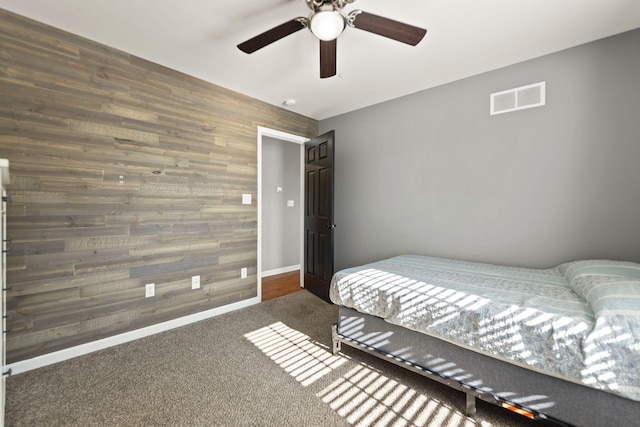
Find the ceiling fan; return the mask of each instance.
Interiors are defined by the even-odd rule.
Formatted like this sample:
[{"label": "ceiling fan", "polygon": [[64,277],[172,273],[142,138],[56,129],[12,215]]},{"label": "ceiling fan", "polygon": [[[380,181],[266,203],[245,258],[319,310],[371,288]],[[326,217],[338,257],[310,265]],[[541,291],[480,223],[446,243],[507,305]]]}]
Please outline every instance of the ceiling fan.
[{"label": "ceiling fan", "polygon": [[305,0],[311,12],[308,18],[298,17],[279,25],[237,45],[240,50],[248,54],[252,53],[262,48],[304,28],[308,28],[320,41],[320,78],[336,76],[337,38],[347,26],[366,31],[414,46],[418,44],[426,34],[426,30],[390,19],[358,10],[354,10],[345,15],[342,10],[346,5],[354,2],[356,0]]}]

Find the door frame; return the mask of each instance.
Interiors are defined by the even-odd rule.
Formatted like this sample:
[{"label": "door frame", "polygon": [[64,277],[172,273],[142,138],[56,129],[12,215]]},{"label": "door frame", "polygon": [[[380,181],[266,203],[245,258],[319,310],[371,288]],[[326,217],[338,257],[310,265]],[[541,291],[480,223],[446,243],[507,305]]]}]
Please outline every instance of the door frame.
[{"label": "door frame", "polygon": [[262,153],[263,137],[269,137],[287,142],[292,142],[298,144],[300,148],[300,200],[299,205],[300,227],[300,287],[304,288],[304,267],[304,199],[305,195],[304,180],[304,166],[305,162],[304,153],[304,145],[309,139],[309,138],[265,127],[258,125],[257,130],[257,196],[257,282],[257,299],[262,302],[262,196],[262,173],[263,169],[262,158]]}]

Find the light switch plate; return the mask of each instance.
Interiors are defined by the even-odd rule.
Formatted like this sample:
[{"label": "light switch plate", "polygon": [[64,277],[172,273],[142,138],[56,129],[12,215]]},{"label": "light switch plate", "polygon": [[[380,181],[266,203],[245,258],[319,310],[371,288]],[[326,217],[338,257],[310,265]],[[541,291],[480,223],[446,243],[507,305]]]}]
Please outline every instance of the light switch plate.
[{"label": "light switch plate", "polygon": [[287,207],[294,207],[295,205],[294,200],[287,200]]},{"label": "light switch plate", "polygon": [[241,278],[246,278],[247,276],[247,269],[246,267],[241,269]]},{"label": "light switch plate", "polygon": [[276,188],[276,193],[281,193],[283,192],[283,188],[279,186],[277,187]]},{"label": "light switch plate", "polygon": [[199,289],[200,287],[200,276],[198,275],[194,276],[192,276],[192,289]]},{"label": "light switch plate", "polygon": [[242,197],[242,204],[249,205],[252,203],[251,198],[252,200],[251,194],[243,194]]}]

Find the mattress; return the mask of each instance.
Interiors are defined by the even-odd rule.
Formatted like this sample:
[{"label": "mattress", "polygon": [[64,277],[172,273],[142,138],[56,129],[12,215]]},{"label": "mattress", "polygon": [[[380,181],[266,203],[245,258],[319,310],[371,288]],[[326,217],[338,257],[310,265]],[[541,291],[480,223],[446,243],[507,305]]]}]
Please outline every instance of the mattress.
[{"label": "mattress", "polygon": [[536,371],[640,401],[640,372],[638,368],[640,349],[640,264],[601,260],[578,261],[547,269],[527,269],[415,255],[404,255],[340,271],[333,276],[329,296],[334,303],[381,318],[390,323],[441,339],[464,348]]}]

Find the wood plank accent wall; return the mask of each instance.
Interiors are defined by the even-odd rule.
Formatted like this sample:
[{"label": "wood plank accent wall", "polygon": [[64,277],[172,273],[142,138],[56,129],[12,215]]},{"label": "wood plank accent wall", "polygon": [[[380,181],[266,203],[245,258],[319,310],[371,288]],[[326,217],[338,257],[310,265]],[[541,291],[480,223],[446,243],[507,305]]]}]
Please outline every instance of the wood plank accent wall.
[{"label": "wood plank accent wall", "polygon": [[[316,121],[0,9],[0,157],[10,159],[11,172],[8,237],[11,241],[8,256],[8,323],[7,358],[10,363],[257,296],[257,129],[259,125],[311,138],[319,131]],[[156,283],[156,297],[144,298],[146,283]],[[201,275],[202,289],[191,290],[191,275]],[[241,205],[242,193],[253,194],[253,205]],[[240,279],[240,267],[248,267],[249,277]]]}]

